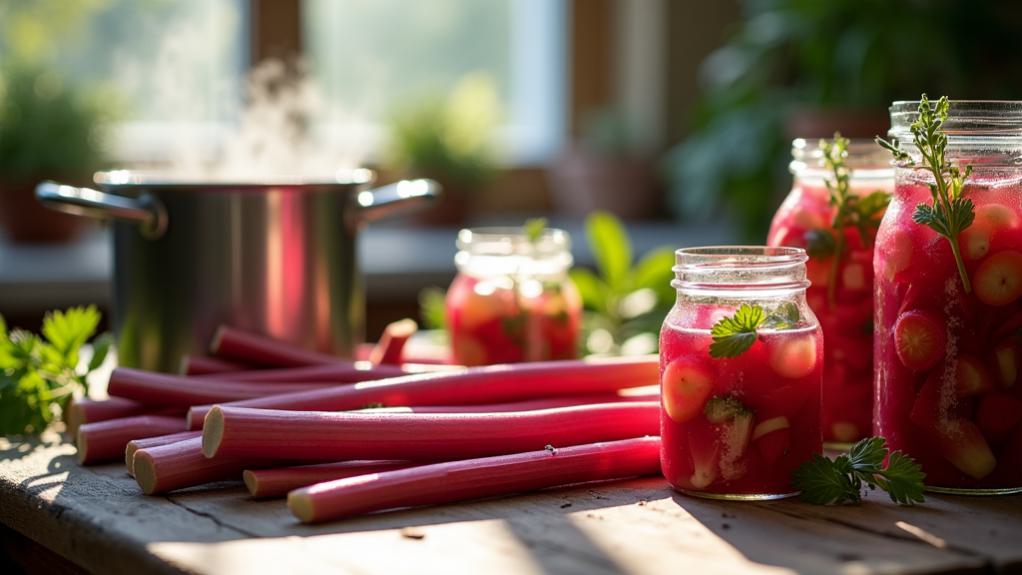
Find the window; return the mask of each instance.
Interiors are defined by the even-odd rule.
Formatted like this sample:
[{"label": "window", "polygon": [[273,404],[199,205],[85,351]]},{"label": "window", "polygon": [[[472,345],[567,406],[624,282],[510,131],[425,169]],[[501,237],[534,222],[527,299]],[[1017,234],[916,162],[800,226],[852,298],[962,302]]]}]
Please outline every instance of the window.
[{"label": "window", "polygon": [[342,118],[357,118],[356,125],[346,126],[355,137],[366,138],[371,145],[379,143],[387,116],[418,98],[445,94],[464,75],[479,71],[488,74],[495,85],[503,117],[497,143],[516,164],[542,161],[560,149],[565,131],[565,3],[559,0],[304,0],[304,40],[310,64],[323,89],[329,107]]}]

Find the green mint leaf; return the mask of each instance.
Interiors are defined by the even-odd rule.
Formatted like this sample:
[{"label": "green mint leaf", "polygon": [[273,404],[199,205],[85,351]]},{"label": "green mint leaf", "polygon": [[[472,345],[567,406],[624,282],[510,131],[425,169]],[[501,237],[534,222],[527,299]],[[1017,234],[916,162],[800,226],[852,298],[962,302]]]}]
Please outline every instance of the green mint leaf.
[{"label": "green mint leaf", "polygon": [[763,323],[763,327],[780,330],[794,327],[801,323],[802,319],[798,306],[791,302],[782,302],[767,315]]},{"label": "green mint leaf", "polygon": [[800,498],[809,503],[824,505],[834,505],[859,502],[860,498],[859,493],[848,474],[844,472],[829,459],[814,453],[810,460],[804,463],[796,469],[793,475],[794,485],[801,491]]},{"label": "green mint leaf", "polygon": [[[899,451],[889,452],[884,438],[874,437],[861,440],[851,447],[847,455],[838,456],[834,461],[816,454],[796,470],[794,477],[796,487],[802,490],[802,499],[810,503],[823,504],[858,503],[861,499],[861,491],[864,483],[872,488],[879,488],[887,492],[894,502],[905,505],[923,502],[923,480],[925,476],[916,462]],[[888,466],[884,467],[884,460],[888,459]]]},{"label": "green mint leaf", "polygon": [[630,291],[629,287],[630,271],[632,263],[632,251],[631,244],[621,221],[609,213],[605,212],[596,212],[587,218],[586,231],[592,253],[601,276],[616,294],[622,295]]},{"label": "green mint leaf", "polygon": [[710,347],[710,356],[716,358],[731,358],[739,356],[750,348],[757,338],[756,329],[764,323],[766,315],[762,307],[742,304],[737,310],[733,316],[721,319],[711,328],[711,335],[713,342]]},{"label": "green mint leaf", "polygon": [[899,451],[892,451],[890,455],[887,468],[882,472],[882,481],[880,485],[889,495],[893,502],[903,505],[910,505],[924,502],[923,483],[925,476],[920,465],[910,457]]},{"label": "green mint leaf", "polygon": [[523,227],[525,235],[529,242],[534,244],[538,242],[547,226],[547,218],[534,218],[526,221]]},{"label": "green mint leaf", "polygon": [[815,258],[825,258],[835,253],[836,249],[836,245],[834,237],[830,231],[822,229],[813,229],[805,232],[803,237],[806,243],[806,250],[809,256]]},{"label": "green mint leaf", "polygon": [[105,360],[114,341],[112,336],[108,333],[104,333],[97,337],[93,342],[93,354],[87,367],[87,372],[91,372],[100,367]]},{"label": "green mint leaf", "polygon": [[420,310],[420,315],[423,325],[430,329],[438,329],[442,330],[446,329],[446,306],[445,302],[446,294],[442,288],[436,287],[428,287],[420,290],[418,298]]},{"label": "green mint leaf", "polygon": [[43,321],[42,332],[47,341],[61,356],[69,367],[74,367],[77,362],[77,350],[93,336],[100,320],[100,314],[93,305],[88,307],[73,307],[63,312],[56,310],[46,314]]}]

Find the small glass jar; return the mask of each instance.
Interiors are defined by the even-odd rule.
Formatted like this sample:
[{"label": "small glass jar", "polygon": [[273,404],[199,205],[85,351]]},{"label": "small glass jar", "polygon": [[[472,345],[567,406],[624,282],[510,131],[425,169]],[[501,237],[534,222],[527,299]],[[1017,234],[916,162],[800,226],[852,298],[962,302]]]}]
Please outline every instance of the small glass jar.
[{"label": "small glass jar", "polygon": [[[945,157],[956,165],[973,167],[961,194],[973,203],[974,220],[958,237],[958,248],[968,286],[959,271],[951,241],[912,219],[917,205],[931,205],[932,172],[903,162],[896,167],[895,194],[879,229],[876,245],[875,431],[886,438],[891,448],[905,451],[922,465],[928,490],[949,493],[990,494],[1022,492],[1022,325],[1022,102],[953,101],[943,129],[948,138]],[[909,125],[917,119],[918,102],[895,102],[891,107],[891,134],[918,163],[920,155],[914,144]]]},{"label": "small glass jar", "polygon": [[569,235],[561,229],[545,229],[538,238],[530,240],[520,228],[476,228],[461,230],[458,235],[455,262],[459,272],[446,295],[446,318],[453,362],[464,365],[479,365],[577,358],[582,305],[579,293],[566,273],[572,264]]},{"label": "small glass jar", "polygon": [[[847,222],[840,230],[835,228],[836,206],[832,204],[826,182],[833,181],[833,174],[823,163],[823,149],[802,139],[793,141],[790,169],[793,175],[793,188],[773,218],[767,243],[772,246],[783,245],[806,248],[809,254],[807,273],[812,285],[807,289],[807,301],[818,318],[827,341],[821,417],[824,441],[835,448],[845,448],[853,442],[871,435],[873,412],[873,248],[878,225],[883,214],[881,209],[862,228]],[[894,188],[894,171],[889,153],[871,140],[851,140],[846,150],[845,165],[849,172],[849,193],[859,199],[881,191],[888,199]]]},{"label": "small glass jar", "polygon": [[[823,335],[812,309],[806,304],[806,255],[803,249],[788,247],[708,247],[677,250],[674,286],[678,301],[665,320],[660,334],[662,471],[670,484],[679,491],[704,497],[747,500],[772,499],[795,495],[792,473],[813,454],[821,452],[820,397],[823,369]],[[768,320],[757,329],[751,347],[735,357],[711,357],[711,328],[724,317],[732,316],[742,304],[760,307]]]}]

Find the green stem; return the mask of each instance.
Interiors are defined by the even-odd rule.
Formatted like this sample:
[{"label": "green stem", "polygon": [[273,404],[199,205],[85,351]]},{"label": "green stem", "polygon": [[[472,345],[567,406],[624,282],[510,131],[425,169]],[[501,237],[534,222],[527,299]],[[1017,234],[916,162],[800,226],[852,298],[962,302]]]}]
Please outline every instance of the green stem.
[{"label": "green stem", "polygon": [[971,293],[971,283],[965,269],[963,260],[960,251],[957,234],[953,234],[947,238],[950,243],[952,251],[960,277],[962,281],[965,293]]}]

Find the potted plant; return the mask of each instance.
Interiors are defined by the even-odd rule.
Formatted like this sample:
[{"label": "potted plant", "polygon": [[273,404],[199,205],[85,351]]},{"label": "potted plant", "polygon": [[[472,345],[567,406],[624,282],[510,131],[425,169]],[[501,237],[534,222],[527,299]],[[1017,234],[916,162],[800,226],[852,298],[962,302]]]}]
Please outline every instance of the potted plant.
[{"label": "potted plant", "polygon": [[497,97],[491,78],[481,74],[470,74],[461,79],[448,97],[426,97],[402,109],[392,117],[389,129],[389,145],[386,157],[387,167],[406,177],[428,177],[440,182],[444,195],[437,205],[414,216],[417,220],[425,223],[455,225],[462,223],[470,210],[473,198],[495,173],[495,161],[490,140],[497,116]]},{"label": "potted plant", "polygon": [[0,222],[14,242],[57,242],[71,239],[85,220],[46,209],[35,200],[34,191],[37,183],[45,179],[86,183],[93,172],[101,166],[105,156],[100,132],[108,116],[105,108],[96,100],[64,83],[59,77],[39,66],[16,63],[9,64],[0,71]]}]

